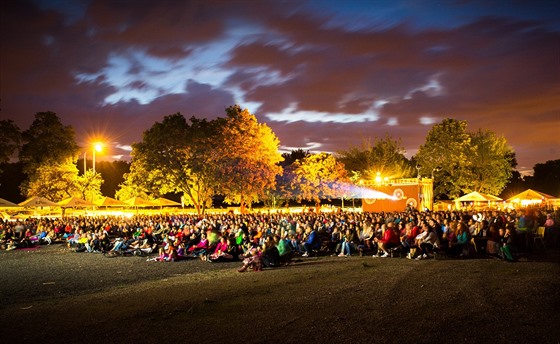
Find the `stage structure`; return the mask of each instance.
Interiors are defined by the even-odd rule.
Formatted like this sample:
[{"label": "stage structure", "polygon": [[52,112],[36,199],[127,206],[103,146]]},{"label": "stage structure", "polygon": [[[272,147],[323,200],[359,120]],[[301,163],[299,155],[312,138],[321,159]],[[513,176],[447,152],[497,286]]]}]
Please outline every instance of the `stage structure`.
[{"label": "stage structure", "polygon": [[[404,211],[407,209],[415,209],[419,211],[433,210],[433,179],[429,178],[407,178],[405,179],[389,179],[369,181],[362,181],[361,184],[364,190],[364,197],[362,197],[362,211],[368,211],[378,212],[385,211]],[[377,190],[393,197],[387,199],[367,198],[367,189]]]}]

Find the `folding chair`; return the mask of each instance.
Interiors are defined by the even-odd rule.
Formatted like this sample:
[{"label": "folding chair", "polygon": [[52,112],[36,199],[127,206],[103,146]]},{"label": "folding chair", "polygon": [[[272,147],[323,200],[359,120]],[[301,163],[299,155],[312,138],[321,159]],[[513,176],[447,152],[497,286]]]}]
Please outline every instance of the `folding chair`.
[{"label": "folding chair", "polygon": [[535,233],[533,237],[533,241],[534,247],[536,247],[536,243],[539,242],[541,243],[543,249],[546,251],[546,248],[544,240],[545,228],[544,226],[540,226],[537,228],[537,232]]}]

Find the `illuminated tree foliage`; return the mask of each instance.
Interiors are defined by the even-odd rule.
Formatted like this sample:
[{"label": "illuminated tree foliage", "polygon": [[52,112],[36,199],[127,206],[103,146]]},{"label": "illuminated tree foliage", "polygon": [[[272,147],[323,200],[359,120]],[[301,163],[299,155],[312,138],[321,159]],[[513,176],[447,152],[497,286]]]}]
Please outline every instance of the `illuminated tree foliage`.
[{"label": "illuminated tree foliage", "polygon": [[498,136],[493,132],[479,130],[471,135],[471,142],[476,153],[472,157],[472,164],[471,171],[473,176],[471,185],[468,190],[495,195],[498,195],[504,189],[512,175],[512,161],[515,156],[512,149],[507,143],[506,139],[502,136]]},{"label": "illuminated tree foliage", "polygon": [[435,186],[435,195],[444,194],[455,199],[465,193],[476,191],[493,194],[498,194],[505,186],[511,175],[513,152],[504,138],[500,137],[489,131],[480,131],[473,133],[467,132],[467,122],[450,119],[445,119],[440,123],[433,126],[427,136],[425,144],[421,146],[415,158],[418,163],[419,171],[422,176],[429,176],[436,171]]},{"label": "illuminated tree foliage", "polygon": [[27,197],[38,196],[45,197],[55,202],[57,202],[69,197],[80,195],[78,184],[78,170],[72,159],[68,158],[62,163],[54,164],[44,163],[38,167],[34,174],[34,178],[29,183],[23,184],[22,193]]},{"label": "illuminated tree foliage", "polygon": [[[20,149],[22,141],[21,132],[18,126],[11,120],[0,120],[0,164],[8,163],[11,157]],[[0,174],[2,171],[0,168]]]},{"label": "illuminated tree foliage", "polygon": [[[156,196],[170,192],[183,193],[187,205],[192,205],[196,208],[198,213],[203,213],[211,203],[211,198],[214,194],[214,179],[209,167],[212,157],[212,138],[216,136],[215,126],[212,122],[191,118],[189,123],[180,113],[166,116],[162,122],[157,122],[149,129],[143,133],[143,141],[133,144],[131,172],[126,175],[125,181],[121,186],[127,188],[127,193],[135,192],[145,192]],[[126,191],[118,191],[121,196]]]},{"label": "illuminated tree foliage", "polygon": [[77,192],[75,192],[75,196],[88,201],[95,202],[102,197],[101,186],[104,181],[100,173],[94,172],[91,170],[87,170],[82,176],[77,176],[76,185]]},{"label": "illuminated tree foliage", "polygon": [[278,164],[282,167],[282,173],[276,176],[275,186],[265,190],[263,201],[266,206],[272,208],[276,208],[288,203],[290,199],[294,198],[295,193],[292,189],[292,182],[295,177],[293,162],[303,159],[311,153],[302,149],[297,149],[287,153],[282,153],[283,160]]},{"label": "illuminated tree foliage", "polygon": [[278,163],[283,159],[278,151],[279,145],[279,140],[270,128],[266,125],[258,122],[255,116],[246,109],[241,109],[237,104],[226,109],[227,117],[219,121],[219,131],[218,142],[213,146],[215,151],[213,164],[217,167],[215,176],[220,186],[220,191],[225,197],[225,202],[240,204],[242,212],[248,206],[266,197],[266,191],[274,187],[276,176],[280,174],[282,170]]},{"label": "illuminated tree foliage", "polygon": [[23,170],[27,177],[20,187],[22,194],[28,196],[43,196],[55,201],[75,195],[77,188],[78,169],[75,165],[75,159],[80,148],[75,141],[75,135],[73,127],[63,125],[57,115],[52,112],[40,112],[35,115],[35,119],[29,128],[22,133],[23,144],[18,156],[23,165]]},{"label": "illuminated tree foliage", "polygon": [[64,126],[56,114],[52,112],[40,112],[35,115],[35,119],[29,129],[23,132],[23,145],[19,155],[19,159],[24,165],[24,171],[32,181],[34,172],[43,164],[50,164],[55,165],[69,158],[74,159],[78,154],[80,148],[75,141],[75,133],[73,127],[69,126]]},{"label": "illuminated tree foliage", "polygon": [[294,199],[300,201],[305,200],[314,201],[318,206],[322,199],[331,199],[344,197],[348,193],[347,189],[350,181],[346,170],[344,164],[336,160],[335,157],[327,153],[320,153],[318,154],[311,154],[300,160],[296,160],[293,165],[293,176],[291,187]]},{"label": "illuminated tree foliage", "polygon": [[467,122],[447,118],[438,124],[434,125],[427,135],[425,144],[420,146],[418,153],[415,158],[418,163],[420,176],[431,176],[432,171],[439,170],[434,189],[434,195],[445,194],[452,198],[458,197],[468,189],[472,181],[471,169],[472,163],[471,158],[475,153],[471,143],[471,137],[467,131]]},{"label": "illuminated tree foliage", "polygon": [[359,174],[361,178],[373,180],[379,172],[383,177],[394,178],[401,178],[413,176],[415,171],[409,160],[403,155],[404,149],[399,140],[394,140],[387,135],[384,139],[374,139],[373,145],[370,139],[363,141],[361,147],[352,147],[349,149],[338,152],[337,157],[339,161],[343,162],[346,168],[349,173],[354,172]]}]

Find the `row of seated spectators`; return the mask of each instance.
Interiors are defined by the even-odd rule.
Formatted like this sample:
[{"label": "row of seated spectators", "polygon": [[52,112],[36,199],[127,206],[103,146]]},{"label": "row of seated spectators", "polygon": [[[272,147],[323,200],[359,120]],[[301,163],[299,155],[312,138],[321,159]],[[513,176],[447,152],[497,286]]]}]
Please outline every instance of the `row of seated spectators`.
[{"label": "row of seated spectators", "polygon": [[130,218],[122,217],[74,217],[58,219],[30,219],[14,222],[0,222],[0,247],[8,250],[36,245],[63,242],[77,252],[100,252],[110,256],[126,254],[152,256],[149,260],[164,261],[174,261],[192,258],[199,258],[210,262],[244,260],[244,266],[275,266],[288,263],[293,256],[328,255],[346,256],[371,254],[375,257],[389,257],[396,253],[409,258],[426,259],[439,254],[449,257],[470,257],[477,254],[494,255],[510,260],[515,260],[515,252],[530,250],[528,237],[541,225],[547,228],[547,240],[551,246],[558,245],[558,211],[546,212],[540,208],[509,212],[491,211],[473,213],[469,211],[421,212],[414,211],[369,213],[349,212],[319,213],[261,213],[240,215],[230,214],[184,215],[141,215]]}]

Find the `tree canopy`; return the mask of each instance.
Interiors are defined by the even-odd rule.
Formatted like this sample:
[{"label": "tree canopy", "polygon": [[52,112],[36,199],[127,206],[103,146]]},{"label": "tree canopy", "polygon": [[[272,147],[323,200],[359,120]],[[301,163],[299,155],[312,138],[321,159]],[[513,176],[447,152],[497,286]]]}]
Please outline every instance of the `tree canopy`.
[{"label": "tree canopy", "polygon": [[[126,176],[122,186],[127,188],[126,195],[131,196],[134,191],[151,194],[158,196],[170,192],[183,193],[187,205],[192,205],[201,213],[211,202],[211,198],[214,193],[214,183],[213,174],[208,171],[207,163],[212,154],[207,154],[205,147],[211,147],[211,139],[216,136],[216,131],[213,123],[192,117],[188,122],[180,113],[165,116],[162,122],[157,122],[149,129],[143,133],[143,141],[133,144],[131,171]],[[120,196],[124,191],[119,191]]]},{"label": "tree canopy", "polygon": [[343,163],[349,173],[354,173],[365,179],[373,180],[379,174],[385,177],[392,178],[398,178],[411,177],[414,173],[414,169],[410,161],[404,156],[404,149],[401,144],[400,140],[394,140],[388,135],[382,139],[376,138],[372,144],[371,139],[364,140],[361,146],[352,147],[347,150],[340,150],[337,155],[339,161]]},{"label": "tree canopy", "polygon": [[335,159],[333,155],[325,153],[307,155],[303,160],[296,160],[293,164],[293,176],[291,189],[293,193],[293,198],[299,201],[304,200],[314,201],[318,206],[322,199],[331,199],[344,197],[348,193],[347,189],[350,181],[346,170],[343,164]]},{"label": "tree canopy", "polygon": [[213,162],[217,169],[217,177],[220,187],[220,191],[225,197],[226,203],[238,203],[242,208],[260,200],[265,197],[266,191],[274,187],[276,176],[280,174],[282,170],[278,163],[284,159],[279,152],[279,140],[270,128],[266,125],[257,121],[256,117],[246,109],[242,109],[237,104],[226,109],[227,118],[220,122],[218,141],[214,147],[217,151],[216,158]]},{"label": "tree canopy", "polygon": [[239,203],[243,207],[260,200],[265,194],[265,190],[274,186],[276,175],[280,174],[281,169],[278,163],[282,159],[278,151],[279,141],[269,127],[258,122],[255,116],[236,105],[226,109],[227,117],[209,121],[192,117],[188,121],[180,114],[165,116],[162,122],[157,122],[143,134],[143,141],[133,144],[131,171],[122,186],[128,188],[128,193],[133,185],[140,185],[144,188],[135,191],[156,195],[172,192],[183,193],[186,205],[193,205],[200,214],[211,205],[212,197],[217,194],[224,195],[226,202]]},{"label": "tree canopy", "polygon": [[437,172],[435,180],[435,195],[444,194],[455,199],[465,193],[475,191],[492,194],[498,194],[505,186],[510,177],[513,160],[513,151],[507,144],[506,139],[489,131],[479,131],[472,133],[467,131],[467,122],[448,118],[433,126],[427,135],[425,144],[421,145],[418,154],[414,157],[418,164],[420,176],[430,176]]},{"label": "tree canopy", "polygon": [[75,161],[79,148],[75,140],[75,133],[73,127],[63,125],[57,115],[52,112],[40,112],[35,115],[35,119],[29,128],[22,133],[23,143],[18,157],[23,164],[23,170],[28,178],[19,186],[23,194],[28,196],[46,196],[53,200],[58,200],[73,195],[77,189],[78,172]]},{"label": "tree canopy", "polygon": [[[11,120],[0,120],[0,164],[7,163],[14,154],[19,150],[21,146],[22,140],[21,132],[18,126]],[[2,171],[0,168],[0,174]]]},{"label": "tree canopy", "polygon": [[29,177],[40,165],[45,163],[56,164],[69,159],[75,159],[80,149],[75,140],[75,132],[72,126],[66,126],[61,123],[59,118],[54,112],[40,112],[35,115],[35,119],[29,129],[25,130],[22,135],[23,139],[23,145],[18,158],[24,163],[24,170]]}]

